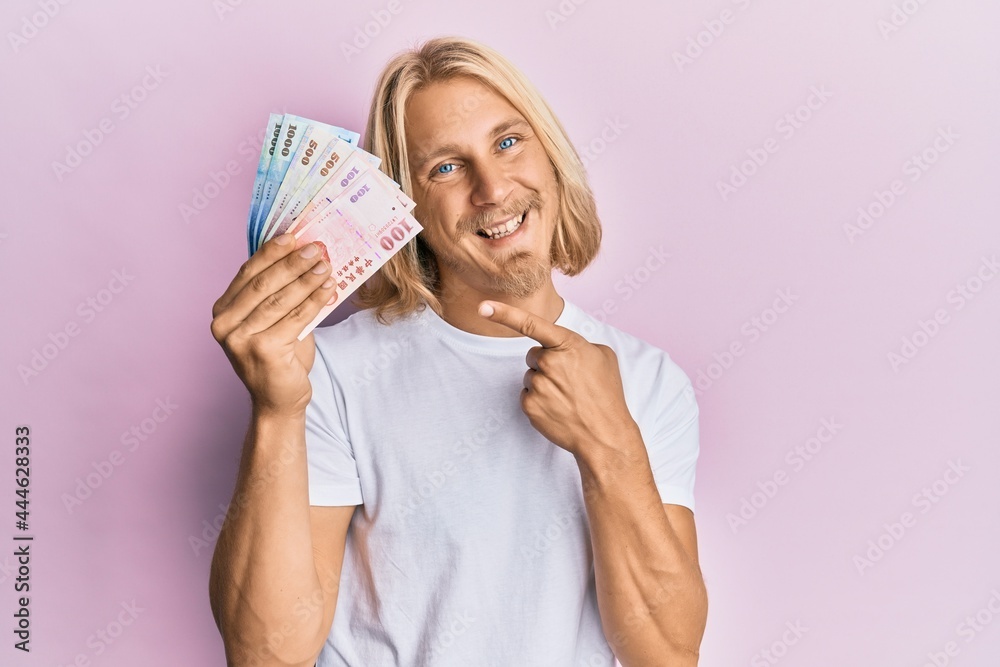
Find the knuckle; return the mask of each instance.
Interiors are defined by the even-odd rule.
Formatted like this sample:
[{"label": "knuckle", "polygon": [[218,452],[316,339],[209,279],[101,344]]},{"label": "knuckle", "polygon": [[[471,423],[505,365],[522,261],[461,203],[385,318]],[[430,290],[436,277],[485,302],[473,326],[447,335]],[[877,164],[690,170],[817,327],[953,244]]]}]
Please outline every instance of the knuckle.
[{"label": "knuckle", "polygon": [[245,350],[245,340],[238,332],[238,328],[222,336],[221,343],[225,350],[235,355],[240,356]]},{"label": "knuckle", "polygon": [[249,281],[249,285],[252,290],[259,292],[267,292],[267,282],[263,275],[259,273],[252,277]]},{"label": "knuckle", "polygon": [[265,298],[263,302],[264,307],[271,310],[279,310],[283,304],[283,299],[279,293],[272,293]]},{"label": "knuckle", "polygon": [[214,339],[221,344],[225,339],[225,333],[223,329],[223,326],[218,317],[214,317],[210,324],[210,329]]},{"label": "knuckle", "polygon": [[523,330],[525,334],[529,337],[533,337],[536,332],[536,327],[534,321],[531,319],[526,319],[523,325]]},{"label": "knuckle", "polygon": [[249,259],[243,262],[237,272],[237,278],[244,279],[249,275],[252,269],[251,265],[251,261]]}]

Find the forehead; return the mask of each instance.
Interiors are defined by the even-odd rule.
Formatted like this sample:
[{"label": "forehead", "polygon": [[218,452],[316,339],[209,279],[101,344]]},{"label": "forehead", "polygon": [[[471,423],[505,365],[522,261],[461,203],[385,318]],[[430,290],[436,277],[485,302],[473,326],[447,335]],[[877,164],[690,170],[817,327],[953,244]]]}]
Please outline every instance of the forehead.
[{"label": "forehead", "polygon": [[434,82],[412,94],[406,104],[404,119],[408,151],[414,157],[431,151],[444,143],[462,143],[475,140],[487,135],[499,122],[509,119],[524,119],[508,100],[488,86],[471,77],[461,76],[442,81]]}]

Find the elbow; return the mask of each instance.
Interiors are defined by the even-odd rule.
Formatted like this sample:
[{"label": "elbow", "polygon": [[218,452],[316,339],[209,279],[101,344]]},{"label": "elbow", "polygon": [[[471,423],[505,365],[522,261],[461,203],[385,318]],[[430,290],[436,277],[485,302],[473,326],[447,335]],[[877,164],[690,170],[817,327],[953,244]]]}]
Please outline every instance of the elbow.
[{"label": "elbow", "polygon": [[265,618],[254,610],[253,604],[244,596],[219,591],[213,598],[213,611],[225,651],[227,667],[313,667],[326,641],[329,628],[324,633],[321,619],[310,615],[306,618],[287,616],[283,619]]},{"label": "elbow", "polygon": [[210,567],[208,586],[208,592],[209,602],[212,614],[217,627],[221,633],[223,626],[225,603],[225,597],[224,593],[226,586],[222,570],[218,549],[213,554],[212,561]]},{"label": "elbow", "polygon": [[301,637],[293,637],[291,625],[287,623],[271,632],[244,632],[224,626],[220,630],[223,640],[227,667],[313,667],[326,640],[325,636],[311,641],[303,641]]},{"label": "elbow", "polygon": [[689,589],[687,597],[687,611],[684,622],[673,628],[671,632],[661,634],[661,644],[665,647],[663,661],[656,664],[666,667],[697,667],[700,656],[700,647],[707,624],[708,600],[706,587],[699,576],[697,583]]},{"label": "elbow", "polygon": [[700,655],[697,647],[682,647],[673,649],[669,654],[669,657],[664,667],[697,667]]},{"label": "elbow", "polygon": [[233,646],[226,644],[225,654],[227,667],[314,667],[320,651],[313,653],[307,658],[303,659],[288,655],[280,654],[267,646],[263,647],[253,647]]},{"label": "elbow", "polygon": [[624,667],[697,667],[700,655],[698,646],[685,646],[675,643],[666,645],[659,650],[639,656],[624,656],[616,654],[617,662]]}]

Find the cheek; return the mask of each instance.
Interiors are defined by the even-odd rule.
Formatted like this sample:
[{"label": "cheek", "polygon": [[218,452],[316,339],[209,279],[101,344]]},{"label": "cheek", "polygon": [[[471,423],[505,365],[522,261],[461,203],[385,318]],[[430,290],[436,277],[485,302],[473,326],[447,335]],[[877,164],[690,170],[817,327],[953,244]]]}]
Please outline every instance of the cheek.
[{"label": "cheek", "polygon": [[423,216],[417,216],[418,220],[424,228],[423,234],[431,245],[439,247],[445,246],[449,247],[456,245],[456,234],[458,216],[453,210],[446,207],[426,207]]},{"label": "cheek", "polygon": [[529,154],[524,154],[524,158],[518,166],[520,173],[529,177],[537,190],[553,192],[557,189],[557,178],[555,168],[542,149],[538,148]]},{"label": "cheek", "polygon": [[464,199],[460,193],[453,191],[438,193],[427,200],[425,214],[433,223],[437,229],[447,235],[453,236],[461,218],[470,214],[467,209],[468,199]]}]

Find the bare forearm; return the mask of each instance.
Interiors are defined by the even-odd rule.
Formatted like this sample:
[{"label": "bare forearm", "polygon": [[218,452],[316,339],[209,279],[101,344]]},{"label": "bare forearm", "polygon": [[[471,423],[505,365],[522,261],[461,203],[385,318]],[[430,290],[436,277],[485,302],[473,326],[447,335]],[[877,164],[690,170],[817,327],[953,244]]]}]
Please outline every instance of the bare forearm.
[{"label": "bare forearm", "polygon": [[321,640],[322,614],[314,612],[296,614],[296,610],[323,608],[315,603],[323,594],[313,554],[309,515],[304,416],[273,418],[254,415],[247,434],[234,493],[213,557],[210,581],[212,609],[224,639],[230,664],[260,664],[249,657],[265,658],[264,664],[298,664],[307,659]]},{"label": "bare forearm", "polygon": [[688,555],[665,513],[637,428],[627,436],[634,439],[612,453],[606,449],[599,458],[579,461],[594,554],[597,595],[604,633],[623,667],[653,666],[684,667],[696,665],[707,612],[707,600],[701,573],[696,562]]}]

